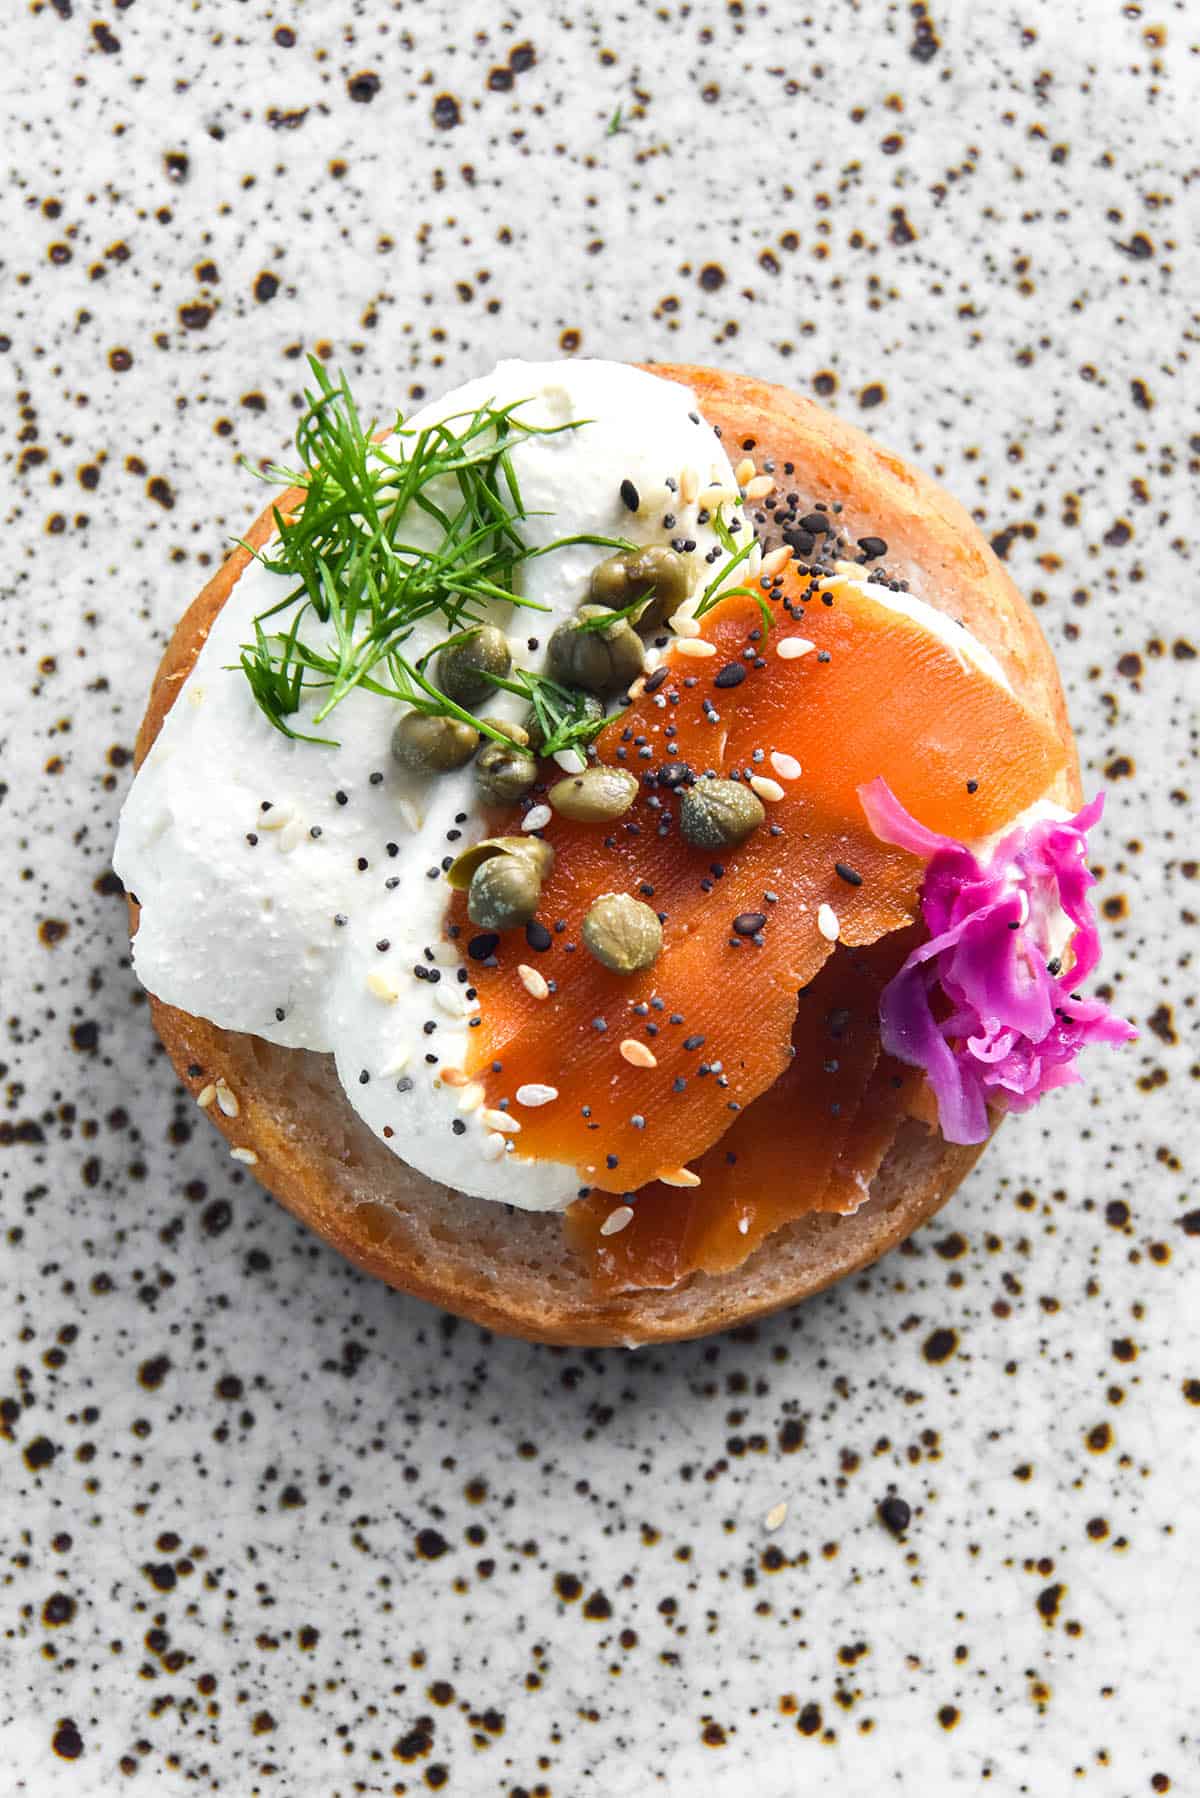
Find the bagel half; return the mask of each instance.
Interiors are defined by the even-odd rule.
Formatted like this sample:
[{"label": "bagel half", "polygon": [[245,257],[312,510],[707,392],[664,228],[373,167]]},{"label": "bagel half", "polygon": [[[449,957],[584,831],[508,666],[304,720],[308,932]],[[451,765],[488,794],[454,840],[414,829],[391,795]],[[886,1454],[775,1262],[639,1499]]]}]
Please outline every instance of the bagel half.
[{"label": "bagel half", "polygon": [[[717,1276],[697,1274],[673,1290],[598,1296],[583,1261],[567,1247],[559,1215],[514,1211],[434,1183],[396,1158],[355,1114],[337,1079],[331,1058],[225,1030],[151,998],[153,1021],[180,1078],[193,1093],[222,1076],[240,1103],[236,1120],[210,1107],[211,1120],[237,1145],[255,1150],[255,1175],[295,1215],[359,1267],[397,1287],[497,1331],[545,1343],[625,1346],[693,1337],[746,1322],[813,1294],[893,1248],[946,1202],[987,1145],[955,1146],[913,1119],[901,1118],[866,1205],[852,1216],[808,1215],[781,1228],[737,1270]],[[1069,748],[1067,766],[1051,796],[1070,806],[1080,803],[1078,768],[1055,662],[1034,617],[969,515],[934,482],[807,398],[753,378],[688,366],[659,366],[650,371],[689,386],[736,462],[743,445],[760,463],[771,459],[803,502],[838,505],[845,535],[884,537],[889,572],[908,580],[919,597],[960,620],[996,655],[1021,699]],[[215,617],[251,558],[238,546],[205,587],[178,624],[156,674],[135,750],[139,767],[196,659]],[[256,548],[273,534],[271,506],[246,534]],[[286,510],[303,496],[295,490],[276,502]],[[766,548],[774,547],[769,527],[760,533]]]}]

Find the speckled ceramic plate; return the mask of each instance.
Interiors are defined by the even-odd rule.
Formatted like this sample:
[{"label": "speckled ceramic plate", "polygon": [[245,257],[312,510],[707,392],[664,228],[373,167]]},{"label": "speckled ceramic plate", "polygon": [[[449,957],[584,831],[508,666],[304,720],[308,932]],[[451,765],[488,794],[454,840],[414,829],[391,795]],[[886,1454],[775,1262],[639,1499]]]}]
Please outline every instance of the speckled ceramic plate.
[{"label": "speckled ceramic plate", "polygon": [[[195,7],[35,0],[6,19],[0,366],[6,430],[3,781],[4,1182],[0,1788],[7,1795],[429,1793],[505,1798],[809,1792],[1134,1795],[1197,1790],[1200,1608],[1189,1523],[1200,1474],[1200,1338],[1188,1290],[1200,1220],[1185,1183],[1196,1146],[1188,931],[1194,929],[1194,376],[1193,47],[1179,4],[845,5],[806,12],[777,0],[620,7],[206,3]],[[511,353],[723,361],[816,393],[937,473],[973,507],[1042,617],[1063,665],[1089,785],[1112,793],[1099,852],[1114,996],[1144,1032],[1125,1055],[1094,1058],[1090,1085],[1009,1126],[950,1210],[869,1275],[757,1330],[646,1355],[544,1351],[488,1338],[358,1277],[239,1173],[174,1085],[133,978],[109,853],[135,729],[163,639],[258,498],[237,460],[285,450],[309,347],[318,346],[384,408],[408,404]]]}]

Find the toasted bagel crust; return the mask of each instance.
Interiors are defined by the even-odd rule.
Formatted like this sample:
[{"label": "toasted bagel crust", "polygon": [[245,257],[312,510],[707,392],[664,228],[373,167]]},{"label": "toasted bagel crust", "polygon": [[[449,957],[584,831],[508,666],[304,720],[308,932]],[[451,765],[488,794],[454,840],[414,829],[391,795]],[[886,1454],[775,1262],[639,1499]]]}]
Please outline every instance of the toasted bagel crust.
[{"label": "toasted bagel crust", "polygon": [[[233,1145],[254,1151],[256,1177],[295,1215],[361,1268],[394,1286],[500,1332],[554,1344],[628,1346],[697,1336],[743,1323],[806,1297],[884,1254],[946,1203],[986,1145],[955,1146],[913,1120],[901,1119],[866,1206],[852,1217],[810,1216],[787,1225],[731,1274],[695,1276],[675,1290],[598,1297],[582,1262],[566,1247],[557,1215],[517,1213],[433,1183],[397,1159],[354,1113],[334,1073],[332,1059],[226,1031],[152,998],[153,1020],[180,1078],[194,1094],[222,1076],[240,1104],[236,1119],[211,1106],[208,1115]],[[994,652],[1027,705],[1053,727],[1072,752],[1054,795],[1070,805],[1081,797],[1073,742],[1054,659],[1033,616],[969,515],[934,482],[811,400],[749,377],[704,368],[657,366],[651,372],[691,387],[706,419],[720,429],[733,462],[744,452],[773,465],[782,491],[798,490],[807,506],[837,506],[846,535],[883,537],[889,570],[908,578],[919,596],[962,621]],[[189,672],[218,613],[250,558],[247,548],[236,548],[181,619],[158,668],[135,748],[139,767]],[[286,511],[303,497],[296,488],[273,501],[246,534],[257,548],[272,535],[274,505]]]}]

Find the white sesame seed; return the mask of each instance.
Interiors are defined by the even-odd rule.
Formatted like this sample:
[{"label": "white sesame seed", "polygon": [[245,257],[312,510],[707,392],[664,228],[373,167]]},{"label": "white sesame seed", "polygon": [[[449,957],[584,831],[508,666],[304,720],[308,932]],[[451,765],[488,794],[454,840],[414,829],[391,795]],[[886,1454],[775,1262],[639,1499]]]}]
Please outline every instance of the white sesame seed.
[{"label": "white sesame seed", "polygon": [[535,831],[543,828],[551,822],[553,815],[551,808],[545,804],[540,804],[531,808],[526,814],[522,821],[522,829],[527,832]]},{"label": "white sesame seed", "polygon": [[720,484],[713,484],[702,491],[698,496],[698,503],[701,508],[714,513],[721,505],[736,501],[739,497],[737,493]]},{"label": "white sesame seed", "polygon": [[265,817],[260,816],[255,825],[255,829],[260,833],[267,833],[281,830],[292,821],[293,815],[289,808],[276,806],[272,808],[271,813]]},{"label": "white sesame seed", "polygon": [[789,546],[784,545],[768,553],[763,559],[760,572],[764,575],[773,576],[783,570],[788,564],[792,558],[792,551]]},{"label": "white sesame seed", "polygon": [[222,1076],[216,1083],[215,1094],[217,1103],[223,1114],[229,1117],[237,1117],[240,1112],[240,1105],[235,1093],[231,1090]]},{"label": "white sesame seed", "polygon": [[776,803],[784,798],[784,789],[774,780],[764,776],[755,775],[750,778],[748,783],[753,792],[765,803]]},{"label": "white sesame seed", "polygon": [[538,1083],[528,1083],[517,1088],[516,1096],[517,1103],[528,1108],[536,1108],[552,1102],[558,1098],[558,1089],[549,1085]]},{"label": "white sesame seed", "polygon": [[291,853],[305,838],[306,833],[303,824],[299,819],[292,817],[281,830],[277,839],[279,852],[283,854]]},{"label": "white sesame seed", "polygon": [[633,1209],[628,1204],[617,1207],[609,1213],[600,1227],[600,1234],[605,1237],[617,1234],[624,1230],[632,1220],[634,1215]]},{"label": "white sesame seed", "polygon": [[788,1512],[788,1506],[787,1501],[780,1501],[769,1510],[764,1519],[764,1526],[767,1531],[774,1531],[781,1527],[786,1519]]},{"label": "white sesame seed", "polygon": [[519,964],[517,970],[518,976],[526,991],[536,1000],[543,1000],[547,998],[550,990],[547,982],[538,970],[527,964]]},{"label": "white sesame seed", "polygon": [[407,1046],[401,1046],[393,1054],[387,1063],[380,1071],[379,1078],[386,1078],[393,1077],[402,1073],[408,1064],[411,1056],[411,1049]]},{"label": "white sesame seed", "polygon": [[507,1148],[506,1137],[496,1132],[492,1132],[484,1138],[480,1151],[482,1158],[487,1161],[496,1161],[505,1155]]},{"label": "white sesame seed", "polygon": [[697,636],[698,637],[684,637],[675,643],[675,649],[678,654],[695,659],[704,659],[716,655],[715,645]]},{"label": "white sesame seed", "polygon": [[776,645],[776,652],[780,659],[787,660],[799,659],[812,651],[815,647],[813,642],[799,636],[789,636],[779,640]]},{"label": "white sesame seed", "polygon": [[744,1235],[749,1233],[749,1220],[746,1216],[738,1219],[737,1227],[740,1234]]},{"label": "white sesame seed", "polygon": [[442,1084],[455,1089],[463,1088],[470,1084],[470,1076],[461,1068],[450,1067],[441,1069],[439,1077]]},{"label": "white sesame seed", "polygon": [[564,772],[571,774],[583,772],[587,765],[585,759],[577,749],[569,747],[555,752],[553,759]]},{"label": "white sesame seed", "polygon": [[739,461],[734,470],[734,475],[739,487],[743,487],[755,477],[756,467],[753,457],[745,456]]},{"label": "white sesame seed", "polygon": [[695,500],[699,491],[699,476],[696,470],[690,466],[684,468],[681,472],[679,480],[679,500],[682,505],[691,505]]},{"label": "white sesame seed", "polygon": [[637,1039],[627,1038],[619,1044],[619,1054],[630,1064],[639,1068],[650,1069],[657,1067],[657,1059],[649,1048]]},{"label": "white sesame seed", "polygon": [[628,690],[628,697],[632,700],[636,700],[643,696],[646,684],[644,676],[639,676],[631,685]]},{"label": "white sesame seed", "polygon": [[650,645],[644,652],[644,669],[647,674],[652,673],[658,666],[663,658],[660,649],[654,645]]},{"label": "white sesame seed", "polygon": [[669,1186],[679,1188],[695,1188],[701,1185],[701,1177],[689,1168],[679,1166],[658,1171],[655,1177],[658,1181]]},{"label": "white sesame seed", "polygon": [[693,615],[682,611],[677,611],[668,622],[677,637],[688,639],[699,636],[701,629],[701,625]]},{"label": "white sesame seed", "polygon": [[463,1089],[459,1099],[457,1108],[460,1113],[471,1113],[480,1107],[485,1096],[484,1086],[476,1082],[472,1082]]},{"label": "white sesame seed", "polygon": [[412,834],[418,833],[422,827],[422,817],[416,806],[409,799],[401,798],[398,803],[397,810],[402,820]]},{"label": "white sesame seed", "polygon": [[801,764],[792,756],[784,752],[772,751],[770,757],[771,766],[780,779],[789,781],[799,778],[802,772]]},{"label": "white sesame seed", "polygon": [[198,708],[203,702],[205,697],[205,689],[201,686],[190,686],[187,690],[187,695],[189,703]]},{"label": "white sesame seed", "polygon": [[747,499],[753,500],[764,497],[773,490],[775,484],[773,476],[764,473],[751,479],[745,484],[745,494]]},{"label": "white sesame seed", "polygon": [[486,1107],[480,1112],[480,1120],[489,1130],[508,1135],[514,1135],[520,1133],[522,1127],[520,1121],[506,1112],[494,1108]]},{"label": "white sesame seed", "polygon": [[756,542],[753,546],[746,560],[745,567],[747,578],[754,578],[761,572],[762,554],[761,546]]},{"label": "white sesame seed", "polygon": [[253,1149],[238,1147],[233,1147],[230,1152],[232,1159],[249,1166],[257,1165],[258,1157]]},{"label": "white sesame seed", "polygon": [[818,911],[817,923],[820,934],[827,940],[831,942],[837,942],[840,934],[840,924],[837,914],[828,903],[822,903]]},{"label": "white sesame seed", "polygon": [[366,983],[368,989],[371,993],[382,1001],[389,1004],[396,1002],[399,996],[398,990],[386,976],[378,972],[374,972],[368,976]]},{"label": "white sesame seed", "polygon": [[460,988],[441,983],[434,990],[434,1004],[447,1016],[454,1019],[462,1019],[478,1008],[477,1003],[468,1000]]},{"label": "white sesame seed", "polygon": [[197,1096],[196,1103],[201,1109],[207,1109],[213,1102],[216,1097],[216,1085],[210,1082],[204,1086]]}]

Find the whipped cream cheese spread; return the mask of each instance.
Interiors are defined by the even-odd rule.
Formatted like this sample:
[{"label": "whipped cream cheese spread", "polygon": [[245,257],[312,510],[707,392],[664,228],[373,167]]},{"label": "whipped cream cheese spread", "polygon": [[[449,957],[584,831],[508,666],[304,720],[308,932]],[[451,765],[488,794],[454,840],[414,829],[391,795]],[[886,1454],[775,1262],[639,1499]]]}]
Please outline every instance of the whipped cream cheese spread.
[{"label": "whipped cream cheese spread", "polygon": [[[259,710],[238,662],[256,616],[288,596],[294,583],[254,560],[237,580],[129,793],[122,815],[113,865],[142,907],[133,963],[141,982],[163,1002],[278,1045],[330,1053],[352,1107],[397,1156],[424,1174],[462,1192],[531,1209],[563,1209],[580,1191],[576,1168],[521,1157],[518,1119],[487,1113],[480,1088],[442,1079],[462,1067],[477,1006],[469,961],[442,934],[451,891],[443,876],[451,858],[485,833],[472,768],[428,776],[398,767],[388,745],[400,711],[395,700],[355,686],[321,727],[312,725],[318,699],[305,697],[294,728],[338,740],[334,748],[286,738]],[[511,454],[526,511],[521,535],[536,547],[579,532],[626,538],[639,546],[692,540],[697,597],[729,557],[699,510],[706,486],[738,490],[729,458],[687,389],[625,365],[585,361],[539,364],[510,361],[405,421],[411,430],[488,405],[521,403],[519,417],[533,425],[579,428],[517,440]],[[585,598],[592,569],[608,551],[586,543],[564,545],[518,566],[514,585],[529,607],[495,603],[486,619],[508,633],[515,667],[541,671],[550,634]],[[872,597],[906,614],[1007,688],[999,663],[965,629],[921,601],[873,583]],[[416,624],[404,652],[414,661],[446,636],[445,620],[432,615]],[[419,549],[436,547],[437,527],[415,507],[401,537]],[[501,691],[487,709],[488,718],[517,720],[525,701]],[[740,507],[730,505],[725,518],[747,530]],[[286,631],[291,611],[285,606],[271,628]]]}]

